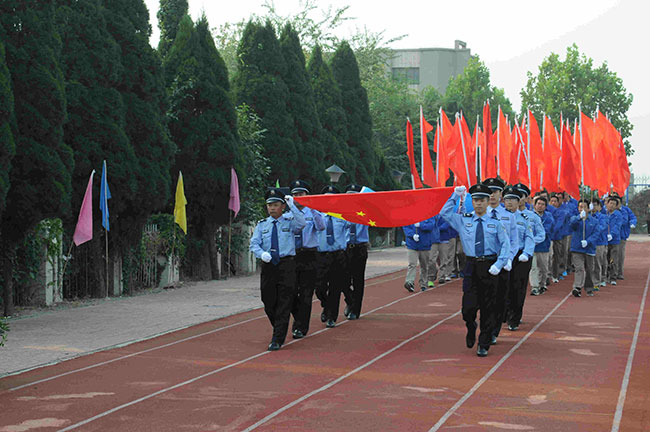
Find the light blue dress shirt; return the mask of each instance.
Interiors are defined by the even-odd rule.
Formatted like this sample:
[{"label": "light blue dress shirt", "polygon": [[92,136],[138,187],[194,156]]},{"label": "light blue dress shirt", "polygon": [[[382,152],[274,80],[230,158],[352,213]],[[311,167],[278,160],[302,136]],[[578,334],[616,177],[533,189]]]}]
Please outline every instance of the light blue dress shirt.
[{"label": "light blue dress shirt", "polygon": [[[348,227],[350,222],[328,215],[323,216],[325,228],[323,231],[318,231],[318,252],[329,252],[343,250],[347,249],[347,241],[346,239]],[[333,233],[334,243],[331,245],[327,243],[327,225],[330,218],[333,223]]]},{"label": "light blue dress shirt", "polygon": [[[346,233],[346,244],[358,244],[370,242],[369,241],[368,225],[350,223],[348,229]],[[351,236],[351,232],[352,226],[356,226],[356,234],[353,236]]]},{"label": "light blue dress shirt", "polygon": [[517,210],[515,213],[519,243],[522,247],[522,254],[526,254],[529,258],[533,257],[535,245],[533,233],[533,224],[530,220],[529,216],[523,211]]},{"label": "light blue dress shirt", "polygon": [[[441,210],[440,214],[459,234],[465,254],[469,257],[475,257],[475,248],[476,230],[479,217],[474,212],[470,213],[457,214],[454,210],[460,197],[454,192]],[[495,216],[488,212],[481,217],[483,226],[484,238],[484,256],[497,255],[497,260],[494,265],[501,270],[509,258],[509,251],[510,243],[507,231],[502,222]]]},{"label": "light blue dress shirt", "polygon": [[534,211],[529,210],[525,209],[526,210],[521,211],[528,216],[528,219],[532,226],[533,232],[533,238],[535,245],[539,244],[539,243],[543,242],[546,237],[546,232],[541,219]]},{"label": "light blue dress shirt", "polygon": [[320,212],[303,206],[303,210],[299,210],[304,216],[306,223],[305,227],[302,230],[298,229],[294,232],[296,238],[302,234],[302,248],[316,248],[318,245],[318,236],[317,232],[325,229],[324,218]]},{"label": "light blue dress shirt", "polygon": [[491,216],[496,213],[497,217],[503,224],[507,230],[510,243],[508,253],[508,259],[513,260],[520,248],[519,239],[515,218],[512,213],[505,209],[505,207],[499,205],[495,209],[488,205],[487,214]]},{"label": "light blue dress shirt", "polygon": [[[278,242],[280,259],[287,256],[295,256],[295,244],[294,233],[299,230],[305,227],[306,222],[303,213],[294,205],[290,205],[290,213],[285,213],[277,219]],[[261,258],[262,252],[270,252],[271,246],[271,238],[274,218],[270,216],[265,219],[260,220],[257,225],[251,238],[249,249],[257,258]]]}]

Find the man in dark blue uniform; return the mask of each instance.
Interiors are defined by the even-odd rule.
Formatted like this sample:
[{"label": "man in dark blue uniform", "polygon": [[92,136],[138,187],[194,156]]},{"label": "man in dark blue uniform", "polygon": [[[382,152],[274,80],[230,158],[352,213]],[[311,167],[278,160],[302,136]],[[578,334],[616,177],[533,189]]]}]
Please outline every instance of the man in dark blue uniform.
[{"label": "man in dark blue uniform", "polygon": [[489,187],[478,183],[469,189],[474,209],[472,213],[456,214],[454,209],[466,190],[464,186],[457,187],[452,195],[442,208],[440,214],[459,234],[467,259],[464,270],[462,312],[467,329],[466,342],[467,348],[472,348],[476,340],[476,318],[478,310],[481,309],[480,322],[480,331],[477,355],[483,357],[487,355],[490,345],[495,324],[495,299],[498,280],[497,276],[508,261],[509,239],[506,229],[498,217],[486,213],[491,192]]},{"label": "man in dark blue uniform", "polygon": [[[294,233],[302,229],[305,225],[305,217],[294,204],[292,196],[288,195],[284,196],[280,188],[269,188],[265,194],[267,210],[270,216],[258,222],[250,241],[250,250],[257,258],[262,260],[261,285],[261,296],[265,312],[273,327],[273,335],[268,350],[273,351],[279,350],[285,340],[288,329],[291,308],[295,290],[296,269],[295,262],[295,246]],[[283,214],[287,204],[291,213]]]},{"label": "man in dark blue uniform", "polygon": [[[355,320],[360,317],[365,285],[365,270],[368,257],[369,234],[367,225],[350,223],[346,235],[347,244],[346,253],[347,266],[349,278],[347,280],[351,281],[352,290],[350,290],[350,285],[347,281],[343,289],[347,305],[344,312],[345,316],[350,320]],[[361,193],[362,186],[355,184],[351,184],[346,187],[346,193]]]}]

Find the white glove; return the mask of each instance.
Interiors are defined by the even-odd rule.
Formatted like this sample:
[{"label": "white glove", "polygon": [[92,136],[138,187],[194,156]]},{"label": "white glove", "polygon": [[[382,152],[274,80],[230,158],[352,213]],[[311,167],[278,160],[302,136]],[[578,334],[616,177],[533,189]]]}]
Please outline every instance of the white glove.
[{"label": "white glove", "polygon": [[503,270],[510,271],[512,268],[512,261],[510,260],[508,260],[506,264],[503,268],[505,269]]},{"label": "white glove", "polygon": [[589,243],[585,240],[582,240],[581,243],[582,248],[586,248],[588,244]]},{"label": "white glove", "polygon": [[590,203],[589,205],[589,209],[592,210],[594,209],[594,207],[593,203]]},{"label": "white glove", "polygon": [[613,238],[611,234],[608,234],[607,236],[607,240],[610,241],[612,241]]},{"label": "white glove", "polygon": [[419,242],[419,234],[414,234],[413,236],[413,240],[416,242]]},{"label": "white glove", "polygon": [[489,268],[489,272],[490,274],[495,276],[499,274],[500,270],[494,264]]},{"label": "white glove", "polygon": [[466,191],[466,187],[463,185],[455,187],[454,192],[455,194],[459,195],[463,195]]},{"label": "white glove", "polygon": [[529,260],[529,256],[523,253],[518,258],[520,262],[528,262]]},{"label": "white glove", "polygon": [[630,228],[633,229],[635,228],[635,225],[634,224],[630,224]]},{"label": "white glove", "polygon": [[291,207],[292,206],[294,205],[294,197],[290,195],[285,195],[284,199],[287,205]]},{"label": "white glove", "polygon": [[417,228],[421,227],[420,226],[420,223],[418,222],[417,222],[413,225]]},{"label": "white glove", "polygon": [[583,209],[580,213],[580,217],[583,219],[587,218],[586,217],[586,213]]},{"label": "white glove", "polygon": [[270,253],[268,252],[263,252],[261,255],[261,260],[266,263],[268,263],[270,262],[272,258]]}]

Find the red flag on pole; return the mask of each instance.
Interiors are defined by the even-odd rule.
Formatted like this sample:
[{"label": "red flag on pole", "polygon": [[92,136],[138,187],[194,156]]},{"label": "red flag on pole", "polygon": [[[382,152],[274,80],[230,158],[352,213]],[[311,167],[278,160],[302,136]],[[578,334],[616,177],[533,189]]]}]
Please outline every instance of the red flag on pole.
[{"label": "red flag on pole", "polygon": [[412,126],[409,119],[407,119],[406,133],[407,147],[407,153],[409,160],[410,167],[412,180],[412,187],[415,189],[423,188],[423,185],[420,180],[415,163],[414,154],[413,133]]},{"label": "red flag on pole", "polygon": [[544,125],[544,131],[543,150],[544,158],[543,181],[542,186],[548,190],[553,191],[558,191],[558,162],[561,156],[558,134],[551,121],[550,117],[545,116]]},{"label": "red flag on pole", "polygon": [[529,167],[531,192],[536,192],[541,190],[541,174],[544,168],[544,160],[542,146],[541,136],[538,124],[532,112],[528,109],[528,134],[527,151]]},{"label": "red flag on pole", "polygon": [[433,131],[433,126],[427,122],[423,115],[422,105],[420,108],[420,120],[421,142],[421,161],[422,177],[423,183],[434,188],[437,185],[435,172],[434,170],[427,138],[427,133]]},{"label": "red flag on pole", "polygon": [[238,178],[236,172],[232,166],[231,169],[231,177],[230,196],[228,208],[234,212],[233,218],[235,218],[240,210],[240,199],[238,182]]},{"label": "red flag on pole", "polygon": [[73,237],[73,241],[76,246],[78,246],[92,239],[93,235],[92,206],[92,183],[95,170],[93,170],[90,175],[86,190],[79,213],[78,219]]},{"label": "red flag on pole", "polygon": [[484,159],[485,173],[481,175],[483,179],[488,178],[492,178],[497,176],[496,163],[496,152],[495,137],[492,130],[491,115],[489,101],[487,101],[483,108],[483,122],[484,144],[481,148],[484,149],[484,155],[480,156]]},{"label": "red flag on pole", "polygon": [[453,127],[442,107],[440,110],[439,131],[439,140],[436,144],[440,146],[437,149],[437,170],[438,186],[444,187],[449,177],[449,170],[450,168],[449,161],[451,150],[451,136],[453,133]]}]

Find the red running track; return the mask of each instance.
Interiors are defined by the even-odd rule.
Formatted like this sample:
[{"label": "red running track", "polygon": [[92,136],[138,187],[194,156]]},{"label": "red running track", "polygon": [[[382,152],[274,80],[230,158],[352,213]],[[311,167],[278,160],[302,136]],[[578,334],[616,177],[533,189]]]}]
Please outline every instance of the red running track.
[{"label": "red running track", "polygon": [[279,352],[265,352],[272,330],[261,309],[206,323],[125,347],[104,351],[0,380],[0,432],[41,430],[118,431],[225,431],[258,430],[336,431],[346,430],[577,431],[650,431],[650,328],[647,301],[650,243],[628,243],[625,281],[603,289],[594,297],[572,298],[570,280],[553,285],[544,296],[526,298],[523,324],[516,333],[504,329],[498,342],[483,359],[464,346],[464,326],[459,313],[461,294],[460,280],[421,293],[409,294],[402,288],[403,272],[368,280],[362,319],[340,322],[335,329],[325,329],[319,319],[320,308],[315,304],[309,337],[287,343]]}]

